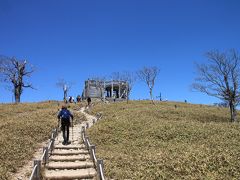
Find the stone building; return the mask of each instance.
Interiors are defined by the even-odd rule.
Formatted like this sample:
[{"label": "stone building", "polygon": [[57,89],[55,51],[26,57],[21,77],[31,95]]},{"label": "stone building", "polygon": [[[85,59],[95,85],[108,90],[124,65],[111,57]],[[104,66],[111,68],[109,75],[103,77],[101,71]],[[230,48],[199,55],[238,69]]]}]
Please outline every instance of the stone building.
[{"label": "stone building", "polygon": [[85,80],[85,86],[83,91],[82,98],[85,99],[88,97],[93,98],[99,98],[103,100],[105,99],[112,100],[110,99],[122,100],[127,99],[128,93],[127,88],[128,90],[128,83],[125,81],[119,81],[115,80],[109,81],[91,80],[87,80],[86,82]]}]

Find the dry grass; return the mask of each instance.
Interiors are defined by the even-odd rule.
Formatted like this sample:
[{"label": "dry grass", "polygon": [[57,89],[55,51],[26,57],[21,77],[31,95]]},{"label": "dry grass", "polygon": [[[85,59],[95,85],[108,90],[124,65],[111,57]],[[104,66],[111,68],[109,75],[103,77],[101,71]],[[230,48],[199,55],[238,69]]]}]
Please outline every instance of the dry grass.
[{"label": "dry grass", "polygon": [[106,105],[96,105],[93,110],[93,113],[102,112],[104,118],[88,131],[91,142],[97,145],[97,156],[104,159],[105,171],[107,177],[118,179],[240,179],[240,128],[239,124],[233,124],[229,123],[228,109],[197,105],[192,105],[183,103],[165,102],[159,103],[155,106],[146,101],[135,101],[128,104],[125,102]]},{"label": "dry grass", "polygon": [[[1,114],[0,115],[0,164],[0,179],[6,179],[10,178],[10,175],[16,172],[26,161],[31,159],[35,149],[36,149],[38,144],[48,139],[51,133],[52,128],[56,127],[57,123],[57,119],[56,117],[59,109],[58,102],[49,102],[36,103],[12,104],[1,104],[0,107]],[[76,114],[75,119],[80,119],[82,115]],[[77,108],[79,106],[71,104],[71,109]]]}]

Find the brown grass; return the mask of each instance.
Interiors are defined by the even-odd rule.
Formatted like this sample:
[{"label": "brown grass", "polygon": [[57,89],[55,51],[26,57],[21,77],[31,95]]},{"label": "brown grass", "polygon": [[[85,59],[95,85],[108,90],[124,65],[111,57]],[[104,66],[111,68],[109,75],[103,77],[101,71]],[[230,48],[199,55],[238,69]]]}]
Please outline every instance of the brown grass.
[{"label": "brown grass", "polygon": [[[15,173],[19,168],[23,166],[26,161],[31,159],[38,144],[43,142],[50,138],[52,128],[56,127],[57,123],[57,119],[56,117],[59,109],[58,102],[51,101],[49,102],[35,103],[13,104],[1,104],[0,107],[1,114],[0,115],[0,164],[0,179],[11,179],[11,174]],[[75,119],[79,120],[82,116],[78,114],[73,114],[75,115]],[[71,109],[78,108],[78,105],[71,104]]]},{"label": "brown grass", "polygon": [[229,116],[228,109],[199,105],[194,105],[182,103],[168,102],[157,103],[156,106],[147,101],[133,101],[128,104],[125,102],[106,105],[96,105],[93,110],[93,113],[102,112],[104,118],[88,131],[91,142],[97,145],[97,156],[104,159],[105,170],[107,177],[118,179],[240,179],[240,127],[238,123],[235,124],[229,123]]}]

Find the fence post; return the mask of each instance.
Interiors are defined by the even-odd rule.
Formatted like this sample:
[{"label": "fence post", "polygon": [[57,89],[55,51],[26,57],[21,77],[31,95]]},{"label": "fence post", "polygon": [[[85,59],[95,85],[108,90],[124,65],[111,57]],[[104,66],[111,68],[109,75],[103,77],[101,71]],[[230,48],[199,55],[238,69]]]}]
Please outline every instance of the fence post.
[{"label": "fence post", "polygon": [[89,128],[89,123],[87,121],[86,126],[86,128]]},{"label": "fence post", "polygon": [[52,141],[51,147],[50,148],[51,152],[52,152],[54,145],[54,138],[51,138],[50,143]]},{"label": "fence post", "polygon": [[53,129],[55,130],[54,133],[54,138],[58,137],[57,136],[57,128]]},{"label": "fence post", "polygon": [[99,177],[100,180],[102,180],[100,168],[100,164],[102,168],[102,172],[104,175],[103,170],[104,166],[103,165],[103,160],[99,159],[101,160],[97,160],[97,170]]},{"label": "fence post", "polygon": [[55,138],[55,129],[52,129],[52,131],[51,138]]},{"label": "fence post", "polygon": [[36,172],[34,174],[34,179],[36,180],[40,180],[41,176],[40,178],[41,165],[41,161],[39,160],[34,160],[34,166],[37,165],[36,170]]},{"label": "fence post", "polygon": [[90,145],[89,138],[88,136],[85,136],[85,145],[88,151],[89,150],[88,141]]},{"label": "fence post", "polygon": [[86,127],[82,126],[82,134],[81,132],[83,142],[85,143],[85,128]]},{"label": "fence post", "polygon": [[43,161],[44,159],[44,166],[47,162],[48,164],[49,154],[48,156],[49,151],[48,153],[48,147],[44,147],[43,150],[43,152],[46,151],[45,154]]}]

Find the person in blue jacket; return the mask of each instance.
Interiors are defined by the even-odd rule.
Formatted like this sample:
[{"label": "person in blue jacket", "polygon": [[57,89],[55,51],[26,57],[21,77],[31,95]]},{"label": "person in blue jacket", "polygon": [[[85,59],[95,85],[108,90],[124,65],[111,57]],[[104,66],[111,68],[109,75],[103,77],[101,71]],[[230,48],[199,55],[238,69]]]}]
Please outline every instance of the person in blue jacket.
[{"label": "person in blue jacket", "polygon": [[64,145],[70,144],[69,143],[69,134],[70,120],[71,117],[72,121],[72,128],[73,126],[73,118],[74,118],[71,112],[68,110],[66,105],[63,105],[61,110],[58,114],[58,120],[62,119],[61,120],[61,127],[63,134],[63,140],[65,140],[61,143]]}]

